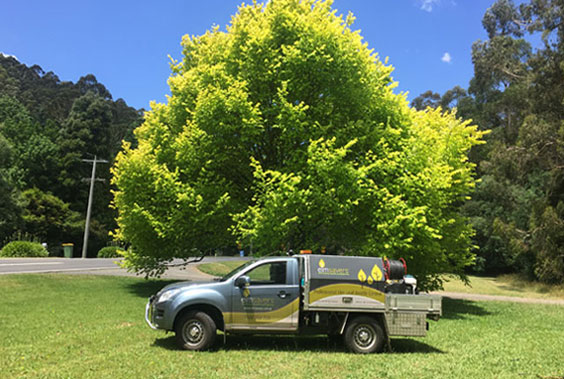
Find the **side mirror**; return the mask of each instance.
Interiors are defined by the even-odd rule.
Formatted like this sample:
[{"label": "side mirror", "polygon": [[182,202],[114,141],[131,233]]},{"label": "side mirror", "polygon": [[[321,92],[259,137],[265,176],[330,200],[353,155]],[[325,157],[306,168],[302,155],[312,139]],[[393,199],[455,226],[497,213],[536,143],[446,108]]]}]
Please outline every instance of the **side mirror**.
[{"label": "side mirror", "polygon": [[235,280],[235,285],[238,287],[242,288],[247,286],[250,285],[250,279],[248,276],[244,275],[242,275]]}]

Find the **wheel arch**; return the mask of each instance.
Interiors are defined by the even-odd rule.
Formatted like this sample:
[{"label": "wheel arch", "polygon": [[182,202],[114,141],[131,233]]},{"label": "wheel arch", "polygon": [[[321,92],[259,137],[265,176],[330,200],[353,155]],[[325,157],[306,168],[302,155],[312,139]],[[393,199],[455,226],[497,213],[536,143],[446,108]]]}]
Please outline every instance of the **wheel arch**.
[{"label": "wheel arch", "polygon": [[377,322],[382,329],[384,333],[386,338],[388,338],[388,331],[386,321],[385,314],[381,312],[350,312],[345,324],[343,327],[343,330],[353,321],[357,318],[363,317],[367,317],[372,318]]},{"label": "wheel arch", "polygon": [[184,307],[178,311],[174,319],[172,330],[176,330],[176,326],[178,321],[187,313],[191,311],[201,311],[209,315],[213,320],[218,330],[225,331],[225,325],[223,315],[221,311],[216,307],[212,305],[204,303],[200,303],[196,304],[191,304]]}]

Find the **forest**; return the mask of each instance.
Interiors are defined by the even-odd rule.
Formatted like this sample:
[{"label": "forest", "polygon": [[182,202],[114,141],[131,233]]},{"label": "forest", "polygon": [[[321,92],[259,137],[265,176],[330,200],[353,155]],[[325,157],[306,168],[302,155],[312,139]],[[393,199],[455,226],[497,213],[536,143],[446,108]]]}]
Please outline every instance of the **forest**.
[{"label": "forest", "polygon": [[74,256],[80,255],[84,230],[85,218],[92,164],[84,161],[96,157],[110,163],[97,165],[95,188],[89,243],[88,256],[95,256],[99,249],[111,242],[109,232],[115,228],[115,211],[109,206],[112,198],[110,190],[110,167],[124,140],[133,140],[133,129],[141,123],[142,111],[129,107],[123,99],[113,100],[109,91],[90,74],[82,77],[75,83],[62,81],[52,72],[45,72],[38,64],[29,67],[10,57],[0,54],[0,245],[20,239],[46,243],[50,255],[58,256],[62,254],[62,243],[74,243]]},{"label": "forest", "polygon": [[[509,0],[498,0],[488,10],[482,20],[488,39],[476,41],[471,47],[474,75],[466,87],[461,84],[441,94],[429,90],[412,100],[412,107],[419,110],[455,111],[458,118],[472,121],[485,135],[485,144],[473,146],[470,155],[478,182],[474,191],[458,209],[476,231],[472,238],[474,262],[467,271],[491,275],[516,272],[547,283],[562,283],[564,278],[564,5],[561,0],[530,0],[519,5]],[[117,213],[110,205],[112,201],[110,170],[125,141],[137,146],[133,130],[143,122],[143,111],[130,108],[123,99],[113,100],[109,91],[90,74],[81,78],[75,83],[62,81],[52,72],[45,73],[38,65],[28,67],[13,58],[0,55],[0,246],[14,239],[31,239],[47,243],[51,255],[61,255],[61,244],[70,242],[75,244],[75,252],[81,248],[91,165],[83,160],[96,156],[110,162],[98,167],[93,210],[89,256],[94,256],[100,248],[112,242],[109,232],[115,230]]]},{"label": "forest", "polygon": [[467,88],[455,87],[441,95],[429,90],[413,100],[412,105],[419,109],[429,107],[446,109],[457,108],[458,117],[470,119],[489,134],[485,137],[487,143],[473,149],[470,158],[477,166],[477,175],[480,180],[471,199],[463,205],[462,211],[470,220],[476,232],[474,239],[476,260],[472,270],[489,274],[517,272],[548,283],[562,283],[564,279],[564,7],[563,1],[532,0],[517,6],[510,0],[498,0],[485,14],[482,22],[489,39],[476,41],[472,46],[472,60],[474,67],[474,75]]}]

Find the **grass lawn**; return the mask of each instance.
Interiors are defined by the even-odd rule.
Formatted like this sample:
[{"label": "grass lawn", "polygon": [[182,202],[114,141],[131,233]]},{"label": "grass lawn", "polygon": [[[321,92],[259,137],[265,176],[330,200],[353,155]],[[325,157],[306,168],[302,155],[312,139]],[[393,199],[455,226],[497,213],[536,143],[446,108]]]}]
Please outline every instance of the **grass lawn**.
[{"label": "grass lawn", "polygon": [[452,281],[445,283],[444,290],[452,292],[470,293],[519,297],[541,298],[564,299],[564,285],[557,286],[555,285],[548,285],[536,282],[532,282],[524,280],[517,275],[505,275],[498,277],[482,277],[470,276],[470,287],[465,285],[459,281]]},{"label": "grass lawn", "polygon": [[168,282],[164,281],[145,281],[137,278],[57,275],[0,275],[1,296],[0,301],[0,378],[35,377],[190,378],[261,378],[265,377],[370,378],[402,377],[495,378],[516,378],[560,377],[564,375],[564,307],[553,305],[536,305],[493,302],[478,302],[444,299],[444,318],[431,324],[427,338],[393,339],[392,344],[394,352],[367,356],[349,354],[339,345],[330,344],[325,337],[229,337],[226,345],[210,352],[197,353],[176,350],[173,335],[149,329],[142,320],[146,298]]},{"label": "grass lawn", "polygon": [[227,274],[236,268],[248,262],[249,261],[241,261],[237,260],[235,261],[225,261],[210,263],[201,264],[197,266],[198,270],[210,275],[221,277]]}]

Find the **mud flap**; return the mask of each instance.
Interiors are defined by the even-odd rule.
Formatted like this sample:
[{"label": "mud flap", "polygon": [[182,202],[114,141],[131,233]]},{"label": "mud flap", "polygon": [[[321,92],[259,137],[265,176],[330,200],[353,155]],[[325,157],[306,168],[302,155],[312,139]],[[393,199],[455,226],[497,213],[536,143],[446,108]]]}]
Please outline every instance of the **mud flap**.
[{"label": "mud flap", "polygon": [[386,320],[386,316],[384,313],[381,318],[381,324],[383,325],[385,334],[386,334],[386,345],[389,353],[392,353],[391,340],[389,331],[388,326]]}]

